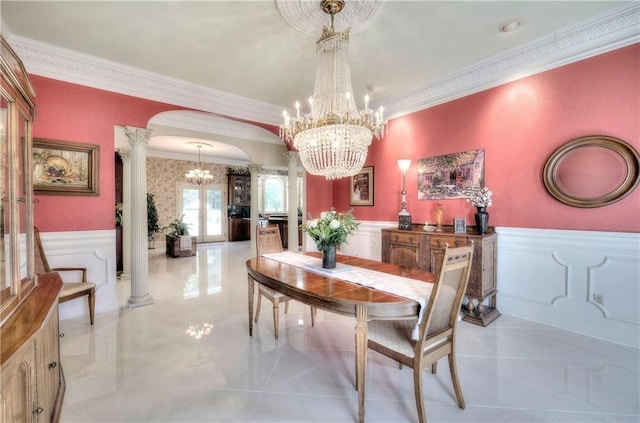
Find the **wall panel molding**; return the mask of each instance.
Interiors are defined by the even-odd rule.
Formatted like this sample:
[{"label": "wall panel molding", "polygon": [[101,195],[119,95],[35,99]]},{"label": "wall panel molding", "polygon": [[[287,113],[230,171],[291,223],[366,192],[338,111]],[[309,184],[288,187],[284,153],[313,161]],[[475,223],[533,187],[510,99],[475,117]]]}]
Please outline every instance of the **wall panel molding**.
[{"label": "wall panel molding", "polygon": [[[107,311],[113,311],[119,309],[116,287],[115,229],[113,230],[81,231],[59,232],[41,232],[41,239],[51,268],[62,267],[87,267],[87,281],[96,283],[96,314]],[[82,316],[86,316],[88,321],[88,308],[86,296],[60,304],[60,319],[64,319]],[[60,274],[66,282],[80,282],[78,272],[65,272]]]},{"label": "wall panel molding", "polygon": [[[614,342],[640,348],[640,233],[628,233],[514,228],[498,227],[498,309],[503,313]],[[564,266],[566,271],[554,272],[552,262]],[[566,289],[566,295],[557,296],[559,288]]]}]

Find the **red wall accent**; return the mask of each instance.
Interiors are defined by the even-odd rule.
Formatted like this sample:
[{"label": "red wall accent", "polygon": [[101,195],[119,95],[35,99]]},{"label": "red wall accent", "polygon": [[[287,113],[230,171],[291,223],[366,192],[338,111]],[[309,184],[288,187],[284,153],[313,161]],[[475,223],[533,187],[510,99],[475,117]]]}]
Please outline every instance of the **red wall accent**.
[{"label": "red wall accent", "polygon": [[[554,150],[572,139],[589,135],[607,135],[621,138],[640,150],[640,43],[526,78],[392,120],[384,139],[372,142],[365,166],[374,166],[375,207],[353,207],[357,220],[396,221],[400,206],[401,174],[397,166],[397,159],[412,158],[412,165],[407,174],[408,207],[414,223],[435,222],[436,200],[417,200],[417,160],[433,156],[485,148],[486,185],[493,191],[493,206],[489,208],[491,226],[608,231],[640,232],[640,189],[636,188],[629,196],[614,204],[600,208],[584,209],[567,206],[557,201],[546,192],[541,175],[545,161]],[[333,197],[322,204],[314,199],[313,208],[326,209],[332,205],[341,210],[350,209],[348,179],[333,181]],[[463,200],[444,200],[444,223],[451,224],[454,217],[465,217],[469,225],[473,224],[475,209]],[[316,179],[307,183],[309,203],[316,196]]]},{"label": "red wall accent", "polygon": [[100,145],[99,176],[99,197],[75,196],[39,195],[34,214],[35,223],[41,231],[72,231],[114,229],[115,225],[114,125],[127,125],[144,128],[151,117],[160,112],[182,108],[46,78],[30,75],[36,94],[36,119],[33,126],[34,137],[83,143],[96,144]]}]

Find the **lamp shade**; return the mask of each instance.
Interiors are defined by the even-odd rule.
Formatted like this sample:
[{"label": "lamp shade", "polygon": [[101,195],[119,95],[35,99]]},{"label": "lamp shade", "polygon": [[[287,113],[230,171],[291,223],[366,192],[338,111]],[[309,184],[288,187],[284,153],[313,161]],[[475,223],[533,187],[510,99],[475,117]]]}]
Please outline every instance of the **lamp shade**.
[{"label": "lamp shade", "polygon": [[411,164],[411,160],[409,159],[402,159],[397,161],[399,166],[400,170],[404,172],[408,170],[409,169]]}]

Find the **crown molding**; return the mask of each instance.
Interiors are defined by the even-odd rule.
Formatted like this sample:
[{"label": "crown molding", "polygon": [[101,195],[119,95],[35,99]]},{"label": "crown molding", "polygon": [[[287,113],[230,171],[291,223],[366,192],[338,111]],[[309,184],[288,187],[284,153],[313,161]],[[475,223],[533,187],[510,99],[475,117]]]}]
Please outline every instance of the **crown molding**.
[{"label": "crown molding", "polygon": [[389,119],[408,114],[507,83],[617,49],[640,42],[640,3],[634,2],[575,25],[542,37],[481,61],[434,81],[383,101]]},{"label": "crown molding", "polygon": [[[632,2],[604,14],[540,38],[484,60],[414,89],[381,101],[388,116],[394,118],[421,110],[548,70],[640,42],[640,3]],[[281,107],[172,78],[14,35],[4,34],[23,61],[29,73],[72,83],[165,103],[276,126],[281,123]],[[2,32],[8,32],[8,28],[4,27]]]}]

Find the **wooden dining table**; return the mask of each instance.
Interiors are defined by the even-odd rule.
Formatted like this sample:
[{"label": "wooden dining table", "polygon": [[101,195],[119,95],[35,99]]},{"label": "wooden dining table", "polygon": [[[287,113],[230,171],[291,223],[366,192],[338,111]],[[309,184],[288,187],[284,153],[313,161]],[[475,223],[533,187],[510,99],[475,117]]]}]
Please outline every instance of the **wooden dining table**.
[{"label": "wooden dining table", "polygon": [[[417,317],[420,307],[417,301],[403,297],[384,291],[340,279],[340,272],[329,274],[285,263],[268,257],[258,256],[246,261],[248,276],[248,304],[249,336],[253,333],[254,286],[256,282],[262,284],[298,301],[320,309],[356,318],[355,334],[356,368],[356,376],[355,387],[358,392],[358,421],[362,423],[364,419],[365,380],[367,355],[367,320],[372,319],[392,319]],[[337,255],[337,262],[349,266],[353,266],[430,283],[434,283],[435,275],[415,268],[402,267],[398,265],[344,255]],[[320,257],[319,253],[307,253],[306,255]]]}]

